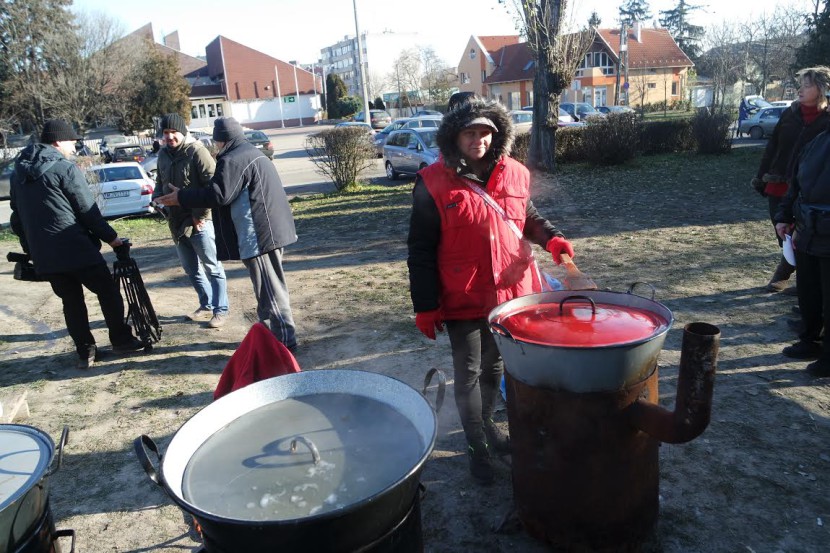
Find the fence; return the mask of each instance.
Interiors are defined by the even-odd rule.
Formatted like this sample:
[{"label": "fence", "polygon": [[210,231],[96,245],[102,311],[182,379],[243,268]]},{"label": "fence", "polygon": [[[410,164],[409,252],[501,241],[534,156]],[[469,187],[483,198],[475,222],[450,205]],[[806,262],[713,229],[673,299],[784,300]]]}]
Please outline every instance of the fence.
[{"label": "fence", "polygon": [[[151,147],[154,139],[150,137],[127,136],[126,138],[128,144],[139,145],[145,148]],[[10,159],[15,157],[26,147],[8,148],[4,148],[0,149],[0,159]],[[100,154],[100,149],[101,139],[89,139],[83,140],[83,144],[91,150],[93,154],[98,155]]]}]

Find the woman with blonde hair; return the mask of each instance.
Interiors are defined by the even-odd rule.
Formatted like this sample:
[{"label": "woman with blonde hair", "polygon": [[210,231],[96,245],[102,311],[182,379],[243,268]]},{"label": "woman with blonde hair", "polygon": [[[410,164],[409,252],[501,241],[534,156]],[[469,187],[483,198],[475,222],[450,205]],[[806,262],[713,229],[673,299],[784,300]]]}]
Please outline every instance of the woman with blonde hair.
[{"label": "woman with blonde hair", "polygon": [[[803,147],[825,129],[830,119],[827,109],[830,90],[830,68],[823,66],[801,69],[796,75],[799,83],[798,98],[782,114],[766,147],[756,176],[752,181],[752,186],[763,196],[767,197],[770,216],[774,227],[776,213],[788,189],[788,183],[792,177],[793,163]],[[787,288],[787,282],[795,269],[782,256],[766,290],[779,293]],[[780,248],[782,242],[782,238],[775,233]]]}]

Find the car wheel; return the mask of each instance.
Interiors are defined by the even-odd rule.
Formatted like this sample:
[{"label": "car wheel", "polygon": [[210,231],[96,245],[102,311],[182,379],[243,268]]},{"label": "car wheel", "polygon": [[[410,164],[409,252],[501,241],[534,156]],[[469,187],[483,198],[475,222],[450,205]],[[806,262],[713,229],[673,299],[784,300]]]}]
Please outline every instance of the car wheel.
[{"label": "car wheel", "polygon": [[385,165],[387,177],[391,180],[395,180],[398,178],[399,174],[392,166],[391,162],[387,161]]},{"label": "car wheel", "polygon": [[749,134],[751,138],[755,140],[759,140],[763,138],[764,134],[763,129],[760,127],[751,127]]},{"label": "car wheel", "polygon": [[421,163],[419,167],[419,171],[425,169],[428,165],[425,163]]}]

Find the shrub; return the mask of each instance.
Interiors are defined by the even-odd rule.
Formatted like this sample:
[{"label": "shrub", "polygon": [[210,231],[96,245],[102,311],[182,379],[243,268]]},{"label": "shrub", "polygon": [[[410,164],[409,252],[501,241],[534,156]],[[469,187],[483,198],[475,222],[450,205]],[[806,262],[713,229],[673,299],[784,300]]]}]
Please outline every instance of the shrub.
[{"label": "shrub", "polygon": [[337,190],[341,191],[359,187],[358,177],[365,171],[375,165],[376,153],[369,133],[364,129],[357,127],[342,127],[325,130],[308,136],[306,140],[305,149],[310,158],[315,165],[318,173],[332,180]]},{"label": "shrub", "polygon": [[640,139],[640,148],[642,153],[646,155],[684,151],[690,151],[695,149],[695,141],[693,136],[691,119],[670,119],[649,121],[643,123]]},{"label": "shrub", "polygon": [[386,107],[381,97],[376,97],[372,106],[371,104],[369,108],[381,110],[385,110],[387,108]]},{"label": "shrub", "polygon": [[361,99],[353,96],[347,96],[337,100],[337,109],[340,118],[350,117],[363,109],[363,103]]},{"label": "shrub", "polygon": [[511,157],[526,165],[527,163],[530,144],[531,132],[525,132],[517,135],[514,141],[511,153]]},{"label": "shrub", "polygon": [[697,145],[697,153],[702,154],[717,154],[726,153],[731,150],[731,141],[729,127],[732,122],[732,118],[729,114],[716,112],[711,113],[707,110],[701,110],[692,118],[692,132]]},{"label": "shrub", "polygon": [[642,123],[636,113],[612,113],[604,117],[597,117],[589,118],[586,126],[582,129],[583,148],[588,161],[602,165],[619,165],[635,157],[639,149]]},{"label": "shrub", "polygon": [[583,137],[584,127],[575,127],[562,127],[557,130],[555,148],[556,150],[555,155],[557,162],[580,162],[588,160],[585,151]]}]

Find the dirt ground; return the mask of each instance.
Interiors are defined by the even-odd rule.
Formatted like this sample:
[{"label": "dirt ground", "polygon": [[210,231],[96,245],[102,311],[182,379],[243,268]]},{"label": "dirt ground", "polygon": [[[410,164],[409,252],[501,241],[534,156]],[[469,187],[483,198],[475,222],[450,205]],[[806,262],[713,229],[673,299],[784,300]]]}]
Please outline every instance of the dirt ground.
[{"label": "dirt ground", "polygon": [[[813,379],[803,369],[806,363],[785,359],[779,351],[795,338],[787,324],[795,298],[761,292],[778,258],[764,202],[746,186],[754,155],[743,152],[719,161],[717,176],[700,170],[701,160],[692,156],[665,156],[633,169],[571,169],[535,183],[534,198],[541,212],[560,222],[577,247],[577,262],[601,287],[623,292],[632,281],[646,281],[657,287],[657,299],[671,309],[676,320],[659,361],[661,404],[673,406],[682,327],[690,321],[704,321],[720,326],[722,337],[711,425],[701,437],[687,444],[661,446],[660,521],[648,549],[669,552],[818,552],[830,550],[830,379]],[[211,330],[183,318],[196,307],[195,297],[178,264],[169,238],[138,240],[133,251],[165,331],[152,353],[125,358],[106,356],[88,372],[77,371],[58,301],[46,284],[13,281],[9,264],[0,267],[0,399],[7,401],[27,389],[31,415],[26,421],[57,439],[64,424],[71,432],[63,467],[52,478],[51,500],[58,527],[75,529],[78,552],[196,551],[200,543],[180,510],[145,476],[132,451],[133,438],[147,433],[164,448],[180,425],[210,401],[222,369],[254,320],[254,301],[246,271],[240,263],[227,263],[232,316],[225,329]],[[405,249],[408,210],[405,198],[369,220],[352,220],[348,211],[360,201],[343,198],[342,210],[333,216],[310,209],[297,225],[301,240],[286,251],[286,264],[301,344],[297,359],[304,370],[348,368],[380,372],[419,388],[429,367],[443,368],[451,379],[448,337],[444,334],[433,343],[416,332],[407,295]],[[493,487],[478,487],[469,476],[459,421],[450,394],[439,416],[439,439],[421,477],[428,490],[423,502],[424,537],[427,552],[540,552],[548,549],[520,531],[496,534],[491,531],[511,506],[510,468],[499,463],[499,481]],[[98,344],[107,344],[105,328],[94,300],[88,300]],[[1,257],[17,245],[0,241]],[[499,421],[506,426],[506,412],[499,412]]]}]

